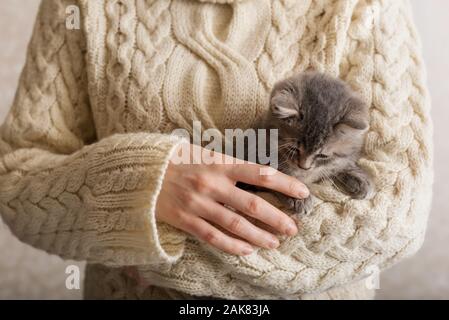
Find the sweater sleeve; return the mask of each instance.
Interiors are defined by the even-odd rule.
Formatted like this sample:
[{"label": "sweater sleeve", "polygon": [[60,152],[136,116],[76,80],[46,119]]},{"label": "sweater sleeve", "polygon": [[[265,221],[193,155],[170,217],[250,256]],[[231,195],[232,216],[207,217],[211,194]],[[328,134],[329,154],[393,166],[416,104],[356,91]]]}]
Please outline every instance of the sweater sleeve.
[{"label": "sweater sleeve", "polygon": [[[431,202],[433,173],[432,166],[432,128],[429,98],[425,84],[425,72],[421,57],[419,41],[414,27],[409,1],[359,1],[345,28],[343,20],[329,27],[336,27],[335,38],[339,40],[330,47],[328,57],[339,58],[337,65],[327,66],[331,70],[340,70],[340,76],[358,90],[370,105],[370,128],[365,141],[363,158],[358,163],[374,177],[375,193],[372,199],[362,200],[350,199],[328,184],[317,185],[312,191],[319,198],[311,215],[302,217],[298,235],[283,240],[277,250],[260,249],[248,256],[236,257],[223,254],[202,244],[189,242],[189,259],[183,258],[170,269],[141,268],[144,275],[154,284],[172,288],[194,294],[211,295],[226,298],[263,298],[300,297],[304,294],[321,292],[357,281],[370,276],[376,277],[380,271],[414,254],[422,246]],[[341,43],[346,43],[338,54],[331,54]],[[195,256],[195,250],[203,251]],[[327,43],[323,33],[323,43]]]},{"label": "sweater sleeve", "polygon": [[170,156],[180,141],[171,136],[154,133],[135,133],[117,134],[97,141],[95,131],[95,124],[90,110],[85,63],[86,44],[82,30],[69,30],[65,25],[67,1],[44,0],[41,5],[14,102],[4,123],[0,128],[0,213],[4,221],[19,239],[33,246],[62,257],[115,266],[123,265],[169,263],[177,260],[183,252],[184,238],[180,232],[155,220],[155,204]]}]

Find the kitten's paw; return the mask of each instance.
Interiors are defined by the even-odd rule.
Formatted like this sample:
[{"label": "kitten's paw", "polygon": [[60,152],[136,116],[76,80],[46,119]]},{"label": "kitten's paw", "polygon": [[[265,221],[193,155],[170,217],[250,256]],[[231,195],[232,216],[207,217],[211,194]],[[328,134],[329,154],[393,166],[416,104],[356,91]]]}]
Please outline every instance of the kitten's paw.
[{"label": "kitten's paw", "polygon": [[295,214],[300,215],[307,215],[312,211],[313,207],[313,202],[311,197],[310,196],[307,198],[303,199],[299,199],[286,196],[280,193],[279,197],[280,201],[288,208],[286,209],[293,211]]},{"label": "kitten's paw", "polygon": [[358,199],[359,200],[368,198],[372,196],[373,192],[373,188],[372,184],[367,177],[361,175],[353,174],[349,172],[344,172],[346,173],[341,173],[338,177],[338,181],[343,188],[345,192],[354,199]]},{"label": "kitten's paw", "polygon": [[313,203],[312,198],[310,195],[308,198],[302,199],[296,199],[294,200],[295,204],[294,210],[295,214],[300,215],[306,215],[310,214],[313,208]]}]

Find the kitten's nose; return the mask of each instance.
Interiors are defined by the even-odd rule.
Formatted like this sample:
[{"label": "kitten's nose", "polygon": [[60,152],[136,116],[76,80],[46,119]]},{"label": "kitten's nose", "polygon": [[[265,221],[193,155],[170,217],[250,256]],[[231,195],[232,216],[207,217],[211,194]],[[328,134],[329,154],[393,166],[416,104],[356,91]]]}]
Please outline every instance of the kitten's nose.
[{"label": "kitten's nose", "polygon": [[300,157],[298,160],[298,165],[301,169],[306,170],[307,170],[311,169],[312,165],[312,163],[313,159],[310,157]]}]

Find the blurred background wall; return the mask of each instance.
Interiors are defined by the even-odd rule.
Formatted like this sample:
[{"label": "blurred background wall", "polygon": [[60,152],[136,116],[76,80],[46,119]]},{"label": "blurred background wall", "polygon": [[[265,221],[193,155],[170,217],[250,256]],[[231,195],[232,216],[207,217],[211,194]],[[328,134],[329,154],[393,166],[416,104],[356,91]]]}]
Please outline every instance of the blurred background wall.
[{"label": "blurred background wall", "polygon": [[[449,243],[449,85],[449,12],[449,0],[412,0],[415,12],[415,17],[424,47],[424,55],[428,71],[428,83],[432,98],[432,110],[435,127],[435,181],[433,206],[426,241],[421,251],[414,257],[384,272],[381,278],[380,287],[377,294],[378,298],[391,299],[449,299],[449,251],[447,247]],[[69,290],[65,288],[66,266],[75,263],[70,261],[63,261],[57,257],[48,255],[21,243],[11,235],[6,226],[0,220],[0,299],[81,299],[81,290]],[[13,99],[19,75],[24,62],[26,46],[30,36],[40,0],[0,0],[0,124],[3,120]]]}]

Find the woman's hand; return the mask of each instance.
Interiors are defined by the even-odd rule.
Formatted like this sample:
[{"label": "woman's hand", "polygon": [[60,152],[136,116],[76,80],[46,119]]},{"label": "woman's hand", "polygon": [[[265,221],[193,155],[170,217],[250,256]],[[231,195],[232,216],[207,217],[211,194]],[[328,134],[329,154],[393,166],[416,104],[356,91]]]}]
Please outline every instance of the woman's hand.
[{"label": "woman's hand", "polygon": [[[306,186],[294,178],[268,167],[248,162],[237,164],[234,158],[193,145],[189,145],[191,152],[198,152],[215,160],[213,164],[173,164],[174,157],[179,157],[179,153],[174,155],[167,169],[160,194],[156,206],[156,219],[162,221],[195,236],[215,247],[231,254],[242,255],[250,254],[254,249],[250,244],[267,248],[276,248],[279,244],[277,237],[271,233],[254,225],[245,219],[244,215],[250,216],[260,221],[281,233],[291,236],[296,234],[298,230],[293,219],[263,199],[235,186],[238,181],[271,189],[296,198],[306,198],[309,194]],[[260,174],[265,169],[271,169],[270,174]],[[229,232],[222,232],[215,225],[219,226]],[[227,206],[234,208],[236,212],[225,207]],[[183,146],[177,151],[186,150]]]}]

